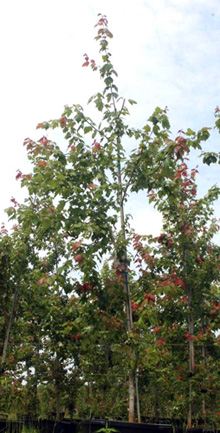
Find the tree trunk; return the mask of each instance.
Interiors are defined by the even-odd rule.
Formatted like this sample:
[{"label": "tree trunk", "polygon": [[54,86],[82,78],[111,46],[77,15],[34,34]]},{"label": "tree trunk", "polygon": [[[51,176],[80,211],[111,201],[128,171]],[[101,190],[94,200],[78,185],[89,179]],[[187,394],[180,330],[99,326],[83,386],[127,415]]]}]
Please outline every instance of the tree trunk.
[{"label": "tree trunk", "polygon": [[[14,294],[12,304],[11,311],[9,319],[7,326],[6,332],[3,349],[1,361],[0,372],[0,377],[4,375],[4,371],[5,369],[4,367],[6,359],[8,346],[9,342],[10,334],[12,326],[15,316],[16,304],[18,296],[18,289],[16,289]],[[1,383],[0,384],[0,396],[3,392],[3,391]]]},{"label": "tree trunk", "polygon": [[135,376],[135,380],[136,396],[136,401],[137,413],[138,423],[141,423],[140,407],[139,392],[138,375],[137,370],[136,369]]},{"label": "tree trunk", "polygon": [[106,418],[107,414],[106,413],[106,394],[107,386],[105,385],[104,384],[101,390],[101,408],[100,406],[101,413],[101,417],[102,419]]},{"label": "tree trunk", "polygon": [[11,329],[15,315],[15,309],[18,296],[18,289],[16,289],[13,297],[12,306],[10,316],[7,327],[6,332],[6,334],[3,349],[1,363],[1,374],[3,369],[4,371],[4,366],[7,354],[7,351],[9,340]]},{"label": "tree trunk", "polygon": [[187,427],[192,429],[193,413],[193,386],[192,381],[194,374],[195,365],[194,354],[194,339],[193,341],[194,327],[193,307],[192,302],[192,287],[188,285],[187,279],[190,262],[189,253],[188,255],[187,247],[183,247],[183,252],[184,274],[185,279],[186,289],[188,304],[188,323],[189,345],[189,401],[188,414]]},{"label": "tree trunk", "polygon": [[[207,423],[206,412],[206,406],[205,395],[206,389],[205,378],[205,374],[203,374],[203,384],[202,382],[203,392],[202,406],[203,420],[204,426],[205,428]],[[205,346],[203,346],[202,349],[202,364],[204,372],[205,372],[206,361],[206,357]]]},{"label": "tree trunk", "polygon": [[194,342],[192,336],[193,338],[194,327],[194,323],[192,309],[192,294],[191,287],[188,292],[188,296],[189,316],[189,402],[188,423],[188,428],[192,428],[193,410],[193,392],[192,379],[194,375],[195,364],[194,355]]},{"label": "tree trunk", "polygon": [[134,422],[135,414],[134,415],[135,401],[135,384],[134,375],[132,370],[130,370],[129,373],[129,416],[128,421],[130,422]]},{"label": "tree trunk", "polygon": [[155,398],[155,418],[154,422],[157,423],[158,423],[159,417],[159,406],[158,393],[158,389],[156,380],[156,376],[155,378],[155,386],[154,390]]},{"label": "tree trunk", "polygon": [[[131,304],[130,288],[129,283],[128,271],[127,248],[126,248],[123,260],[123,264],[124,264],[122,272],[124,277],[124,282],[123,280],[125,295],[126,293],[126,306],[127,324],[127,329],[129,334],[133,328],[133,322]],[[119,189],[118,200],[120,207],[120,220],[121,230],[124,240],[126,241],[125,221],[124,214],[124,199],[122,189],[121,167],[120,146],[120,141],[119,137],[117,142],[118,162],[118,181]],[[135,369],[130,367],[128,372],[129,380],[129,401],[128,403],[129,411],[128,422],[134,422],[135,416]],[[131,358],[135,360],[135,354],[132,349]]]},{"label": "tree trunk", "polygon": [[55,386],[56,404],[56,421],[58,421],[60,420],[61,412],[60,391],[60,362],[59,358],[58,353],[56,353],[55,366]]}]

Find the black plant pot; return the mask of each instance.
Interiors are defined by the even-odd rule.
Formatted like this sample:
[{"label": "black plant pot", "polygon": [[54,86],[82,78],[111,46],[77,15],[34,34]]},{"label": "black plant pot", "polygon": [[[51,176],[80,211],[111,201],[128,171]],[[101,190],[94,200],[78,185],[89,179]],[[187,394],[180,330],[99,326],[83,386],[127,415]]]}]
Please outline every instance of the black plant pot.
[{"label": "black plant pot", "polygon": [[74,421],[68,420],[63,420],[61,421],[60,421],[55,424],[54,431],[53,433],[77,433],[78,431],[78,425],[79,423]]},{"label": "black plant pot", "polygon": [[79,425],[79,431],[82,433],[93,433],[102,428],[105,428],[107,422],[107,427],[111,429],[111,428],[116,430],[120,433],[173,433],[173,429],[171,425],[159,424],[136,423],[132,423],[119,421],[114,421],[96,420],[90,419],[92,420],[86,420],[82,421]]}]

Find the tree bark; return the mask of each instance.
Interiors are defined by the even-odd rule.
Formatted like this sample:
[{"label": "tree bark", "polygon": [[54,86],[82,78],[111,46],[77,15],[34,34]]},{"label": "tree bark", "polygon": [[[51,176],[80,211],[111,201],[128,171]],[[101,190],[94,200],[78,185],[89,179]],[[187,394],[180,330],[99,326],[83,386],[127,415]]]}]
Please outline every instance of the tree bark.
[{"label": "tree bark", "polygon": [[135,376],[135,381],[136,395],[136,399],[137,415],[138,423],[141,423],[140,405],[139,395],[139,391],[138,376],[138,375],[137,371],[136,369]]},{"label": "tree bark", "polygon": [[60,362],[59,358],[58,353],[56,353],[55,366],[55,386],[56,404],[56,421],[60,421],[61,411],[60,392]]},{"label": "tree bark", "polygon": [[[7,358],[7,353],[10,335],[11,330],[12,326],[15,316],[16,304],[18,296],[18,289],[16,288],[13,298],[10,316],[9,319],[7,326],[6,332],[3,349],[1,361],[0,370],[0,377],[4,375],[6,356]],[[3,392],[2,386],[0,383],[0,396]]]},{"label": "tree bark", "polygon": [[15,309],[18,296],[18,289],[16,289],[13,297],[12,306],[10,316],[7,327],[6,332],[6,334],[3,349],[1,363],[1,374],[4,367],[5,361],[6,359],[8,346],[10,334],[13,322],[15,315]]},{"label": "tree bark", "polygon": [[[206,386],[205,382],[205,378],[203,375],[203,384],[202,382],[203,389],[203,393],[202,406],[203,420],[204,426],[205,428],[207,423],[206,410],[206,404],[205,395],[206,389],[205,391]],[[205,346],[203,346],[202,349],[202,363],[203,369],[205,372],[206,362],[206,355]]]},{"label": "tree bark", "polygon": [[192,379],[194,375],[195,364],[194,355],[194,342],[192,336],[193,338],[194,327],[194,323],[192,309],[192,294],[191,287],[188,292],[188,296],[189,316],[189,402],[188,423],[188,428],[192,428],[193,412],[193,390]]},{"label": "tree bark", "polygon": [[129,416],[128,421],[130,422],[134,422],[135,415],[134,411],[135,407],[135,394],[134,375],[132,370],[130,370],[129,373]]},{"label": "tree bark", "polygon": [[[126,247],[123,261],[124,264],[122,272],[124,277],[123,283],[126,296],[126,304],[127,326],[127,330],[129,334],[132,331],[133,327],[133,322],[131,304],[130,287],[129,283],[128,270],[127,249]],[[121,230],[124,240],[126,241],[125,221],[124,212],[124,199],[122,189],[121,165],[120,148],[120,137],[117,141],[118,169],[118,179],[119,191],[118,200],[120,207],[120,222]],[[134,422],[135,416],[135,369],[130,367],[128,372],[129,380],[129,401],[128,403],[129,411],[128,422]],[[130,357],[135,360],[135,355],[133,349]]]}]

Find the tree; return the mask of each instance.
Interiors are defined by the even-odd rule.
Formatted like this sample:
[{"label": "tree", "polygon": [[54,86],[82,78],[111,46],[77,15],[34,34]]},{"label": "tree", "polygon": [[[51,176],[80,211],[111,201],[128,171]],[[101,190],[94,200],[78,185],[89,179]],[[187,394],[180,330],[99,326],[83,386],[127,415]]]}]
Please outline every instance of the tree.
[{"label": "tree", "polygon": [[[167,370],[166,357],[172,365],[173,371],[178,372],[175,382],[171,373],[172,387],[168,379],[169,388],[178,393],[181,388],[177,379],[182,380],[184,374],[184,387],[181,391],[185,402],[189,401],[188,426],[192,428],[192,418],[201,414],[198,404],[202,402],[198,395],[202,389],[207,391],[203,374],[206,367],[206,353],[211,353],[210,348],[206,347],[207,342],[212,349],[217,340],[216,333],[219,326],[218,322],[213,323],[211,316],[215,314],[212,307],[219,298],[219,291],[218,286],[219,274],[220,248],[212,243],[213,236],[220,229],[216,221],[211,219],[213,214],[212,202],[218,198],[220,190],[216,187],[211,188],[204,198],[196,199],[197,187],[195,181],[197,170],[192,169],[189,174],[186,163],[179,161],[173,179],[168,181],[168,185],[164,182],[164,194],[152,192],[150,198],[162,213],[164,218],[162,235],[155,239],[149,236],[147,243],[144,247],[141,237],[136,235],[134,240],[137,253],[136,262],[141,266],[141,277],[140,282],[146,292],[143,300],[143,292],[139,292],[139,297],[136,311],[139,312],[139,327],[147,315],[148,320],[147,329],[150,321],[151,332],[156,338],[155,343],[163,348],[160,360],[162,371],[159,375],[160,382]],[[184,340],[187,341],[189,353],[189,370],[187,374],[183,365],[187,361]],[[152,319],[144,307],[150,300],[153,304],[154,313]],[[205,396],[203,399],[203,406],[202,417],[206,418]],[[154,361],[158,363],[155,349],[153,349]],[[185,385],[188,381],[189,397],[187,395]],[[177,349],[181,346],[181,352],[177,357]],[[140,305],[140,297],[142,293],[142,302]],[[142,268],[144,262],[147,269]],[[175,402],[179,399],[175,398]]]},{"label": "tree", "polygon": [[[200,238],[188,228],[189,220],[200,229],[210,210],[202,200],[194,207],[193,172],[188,179],[184,158],[191,148],[201,149],[201,142],[209,138],[209,128],[203,128],[196,133],[189,129],[175,138],[171,138],[167,109],[157,107],[145,126],[141,129],[131,128],[127,122],[128,111],[127,104],[135,104],[133,100],[126,101],[120,97],[115,81],[117,74],[112,64],[108,40],[112,38],[106,16],[99,15],[97,39],[100,46],[101,66],[84,54],[84,67],[91,66],[93,71],[98,71],[105,87],[88,101],[94,104],[100,116],[100,124],[87,116],[80,105],[66,106],[60,118],[38,124],[37,128],[45,130],[48,136],[50,129],[60,128],[67,143],[67,150],[44,135],[37,142],[27,138],[24,143],[33,168],[32,173],[24,174],[19,170],[17,177],[27,189],[28,195],[23,205],[8,208],[9,218],[17,220],[18,229],[29,246],[25,256],[28,261],[31,253],[31,261],[27,268],[29,293],[24,291],[20,305],[22,313],[20,326],[27,338],[28,305],[32,307],[30,320],[36,336],[34,352],[24,357],[26,371],[30,370],[28,360],[34,365],[37,386],[44,393],[47,379],[40,385],[37,372],[50,371],[56,403],[57,419],[61,410],[62,401],[68,401],[66,390],[70,380],[84,379],[87,385],[91,379],[93,367],[99,372],[92,385],[98,390],[102,404],[102,416],[107,409],[107,401],[111,401],[113,393],[109,381],[109,371],[116,376],[121,367],[126,373],[125,383],[128,384],[129,422],[135,419],[135,385],[137,394],[137,375],[145,365],[143,358],[147,343],[154,346],[151,357],[161,357],[160,349],[164,344],[163,338],[157,345],[156,332],[152,331],[153,322],[156,327],[166,309],[162,306],[156,309],[154,291],[161,290],[161,272],[170,272],[173,259],[179,273],[172,282],[172,288],[178,287],[177,301],[183,283],[187,289],[188,304],[191,305],[192,272],[188,260],[188,252],[193,256]],[[148,249],[141,254],[151,270],[138,280],[131,269],[132,254],[128,254],[133,237],[124,211],[131,191],[137,193],[142,190],[148,191],[150,201],[154,199],[158,208],[169,221],[164,226],[165,233],[159,242],[163,250],[175,238],[170,259],[157,260],[155,278],[154,261]],[[143,331],[141,322],[134,323],[136,311],[135,298],[137,293],[147,291],[141,305],[143,320],[147,321]],[[189,335],[193,335],[193,324],[199,312],[195,310],[193,314],[180,310],[180,322],[184,327],[187,315],[190,324]],[[137,148],[129,155],[126,150],[125,145],[128,139],[137,140]],[[89,346],[98,348],[99,360],[87,352]],[[209,204],[219,190],[213,188],[207,199]],[[193,367],[193,345],[190,337],[190,359]],[[87,386],[88,398],[91,403],[92,386]],[[156,380],[154,386],[155,400],[159,400]],[[202,272],[195,276],[198,281],[198,288],[203,276]],[[116,350],[119,345],[123,348],[123,354],[117,355]],[[164,349],[163,360],[165,366],[167,353]],[[98,330],[92,335],[91,331],[96,325]],[[172,314],[178,310],[174,302]],[[74,370],[72,374],[66,370],[71,366]],[[100,269],[106,259],[106,263],[101,273]],[[75,302],[76,310],[71,306],[71,302]],[[37,353],[41,353],[38,366]],[[193,202],[188,206],[189,195]],[[211,273],[207,285],[211,285]],[[110,398],[106,393],[110,387]],[[165,376],[161,373],[161,383]],[[136,250],[139,241],[136,237]],[[31,302],[32,296],[36,303]]]}]

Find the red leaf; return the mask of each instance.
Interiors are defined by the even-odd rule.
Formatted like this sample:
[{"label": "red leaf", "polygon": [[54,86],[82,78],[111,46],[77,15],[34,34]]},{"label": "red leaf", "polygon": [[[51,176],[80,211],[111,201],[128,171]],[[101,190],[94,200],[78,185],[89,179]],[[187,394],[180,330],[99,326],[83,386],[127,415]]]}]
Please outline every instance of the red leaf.
[{"label": "red leaf", "polygon": [[42,277],[37,283],[38,287],[39,286],[43,285],[46,281],[47,277]]},{"label": "red leaf", "polygon": [[175,285],[179,286],[177,285],[179,285],[183,288],[185,288],[185,283],[182,281],[184,280],[178,279],[175,280]]},{"label": "red leaf", "polygon": [[65,126],[67,122],[67,118],[64,116],[60,118],[60,123],[61,127]]},{"label": "red leaf", "polygon": [[83,255],[81,254],[79,254],[75,256],[74,259],[76,262],[79,262],[83,260]]},{"label": "red leaf", "polygon": [[155,302],[155,296],[151,294],[145,294],[144,297],[144,299],[148,299],[154,302]]},{"label": "red leaf", "polygon": [[81,247],[82,245],[82,243],[80,242],[75,242],[72,247],[74,251]]},{"label": "red leaf", "polygon": [[187,297],[185,296],[184,296],[180,299],[180,303],[184,303],[183,302],[187,303],[188,301]]},{"label": "red leaf", "polygon": [[16,176],[16,180],[17,180],[22,177],[22,172],[19,170],[17,170],[18,174]]},{"label": "red leaf", "polygon": [[153,328],[153,333],[156,333],[160,331],[160,327],[156,326]]},{"label": "red leaf", "polygon": [[88,188],[93,189],[93,190],[97,189],[98,185],[91,183],[92,184],[88,184],[87,187]]},{"label": "red leaf", "polygon": [[203,261],[198,255],[196,259],[197,263],[202,264],[203,262]]},{"label": "red leaf", "polygon": [[92,149],[93,152],[97,152],[97,151],[101,150],[101,146],[100,143],[99,143],[94,140],[93,144]]},{"label": "red leaf", "polygon": [[39,166],[47,166],[47,162],[45,161],[40,161],[36,164]]},{"label": "red leaf", "polygon": [[48,140],[44,135],[39,141],[41,144],[46,145],[48,142]]},{"label": "red leaf", "polygon": [[188,332],[187,331],[184,335],[185,338],[189,341],[193,340],[192,339],[192,335]]},{"label": "red leaf", "polygon": [[157,344],[161,346],[164,346],[165,338],[163,337],[157,341]]},{"label": "red leaf", "polygon": [[139,308],[139,304],[132,301],[131,300],[131,305],[132,311],[135,311]]},{"label": "red leaf", "polygon": [[23,180],[24,179],[28,179],[29,181],[32,177],[32,175],[30,174],[26,174],[28,175],[22,175]]}]

